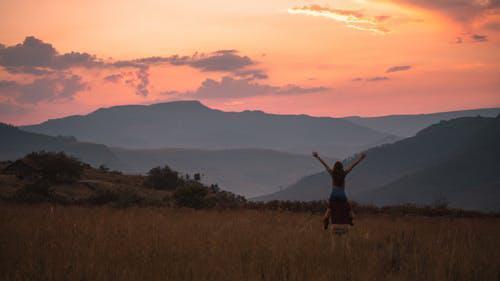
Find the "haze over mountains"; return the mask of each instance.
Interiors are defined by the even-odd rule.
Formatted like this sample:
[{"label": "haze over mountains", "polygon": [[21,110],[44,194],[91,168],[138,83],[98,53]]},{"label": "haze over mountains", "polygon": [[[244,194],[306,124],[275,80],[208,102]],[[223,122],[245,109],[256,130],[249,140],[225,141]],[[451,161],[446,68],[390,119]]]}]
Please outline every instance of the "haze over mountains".
[{"label": "haze over mountains", "polygon": [[457,111],[410,115],[394,115],[375,117],[361,117],[357,116],[345,117],[344,119],[351,121],[353,123],[397,136],[403,138],[413,136],[419,131],[442,120],[449,120],[462,117],[482,116],[483,117],[494,117],[500,114],[500,108],[486,108],[482,109],[478,109]]},{"label": "haze over mountains", "polygon": [[84,116],[72,116],[48,121],[41,124],[22,127],[26,130],[55,136],[60,135],[74,136],[82,140],[105,144],[109,146],[140,149],[173,147],[174,148],[225,149],[238,148],[260,148],[309,154],[314,149],[325,151],[331,157],[344,157],[367,146],[393,140],[391,135],[357,125],[339,118],[317,117],[302,115],[280,115],[270,114],[259,111],[225,112],[208,108],[197,101],[181,101],[148,105],[117,106],[101,109]]},{"label": "haze over mountains", "polygon": [[[353,200],[381,205],[406,203],[431,204],[435,201],[445,199],[454,207],[500,211],[500,160],[500,116],[495,118],[469,117],[440,122],[421,131],[415,136],[393,143],[367,150],[368,158],[349,175],[347,182],[347,191]],[[327,198],[331,184],[329,176],[323,172],[305,177],[293,185],[279,192],[258,198],[258,200],[322,200]]]},{"label": "haze over mountains", "polygon": [[159,166],[167,164],[175,170],[190,174],[197,173],[202,173],[202,181],[208,184],[216,183],[224,189],[248,197],[252,197],[277,191],[297,181],[304,175],[321,171],[321,167],[311,160],[309,156],[264,149],[238,149],[216,150],[182,149],[162,149],[134,150],[114,148],[112,150],[120,161],[128,165],[122,171],[134,173],[145,173],[152,167]]},{"label": "haze over mountains", "polygon": [[202,181],[208,184],[217,184],[223,189],[242,195],[251,197],[273,192],[294,182],[304,175],[320,171],[320,167],[310,160],[308,156],[262,149],[201,150],[197,149],[166,149],[144,150],[132,150],[117,148],[110,148],[101,144],[79,142],[73,137],[54,137],[36,133],[27,132],[11,126],[0,123],[0,161],[18,159],[31,152],[44,150],[57,152],[62,151],[96,167],[102,165],[128,173],[145,173],[154,167],[167,165],[184,174],[202,173]]},{"label": "haze over mountains", "polygon": [[[500,113],[500,109],[484,109],[428,114],[362,118],[358,117],[335,118],[269,114],[259,111],[227,112],[211,109],[194,100],[150,105],[117,106],[98,110],[85,116],[72,116],[48,121],[38,125],[26,126],[21,130],[7,126],[1,127],[0,160],[15,159],[35,150],[64,151],[96,166],[104,164],[111,168],[131,173],[144,173],[154,166],[167,165],[183,173],[203,173],[203,182],[219,184],[222,188],[239,194],[264,200],[278,199],[287,200],[312,200],[325,199],[329,191],[330,179],[325,173],[317,173],[323,168],[309,154],[314,150],[333,158],[345,158],[359,151],[369,149],[369,158],[349,176],[348,190],[353,199],[376,204],[392,204],[404,202],[428,203],[445,196],[454,206],[488,209],[493,208],[499,184],[492,169],[497,167],[491,155],[499,155],[496,135],[488,135],[489,130],[496,133],[498,118],[461,118],[443,122],[435,121],[460,116],[489,116]],[[399,136],[411,135],[416,129],[434,122],[438,123],[422,130],[416,136],[400,140]],[[491,163],[484,169],[474,165],[480,162]],[[476,159],[466,166],[465,158]],[[473,187],[485,191],[476,193]],[[489,147],[490,153],[480,149]]]}]

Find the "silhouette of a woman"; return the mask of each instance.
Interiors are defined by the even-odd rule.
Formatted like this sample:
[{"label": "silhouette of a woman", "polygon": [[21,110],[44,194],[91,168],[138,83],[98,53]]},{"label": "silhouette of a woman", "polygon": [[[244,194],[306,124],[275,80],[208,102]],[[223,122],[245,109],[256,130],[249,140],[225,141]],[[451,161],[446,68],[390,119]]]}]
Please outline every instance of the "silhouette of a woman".
[{"label": "silhouette of a woman", "polygon": [[355,161],[345,169],[340,161],[336,161],[332,169],[329,167],[323,159],[319,156],[317,152],[313,152],[313,156],[321,162],[332,178],[332,189],[330,194],[328,207],[323,218],[324,229],[327,229],[331,218],[332,224],[343,225],[348,224],[353,225],[353,213],[345,192],[345,178],[352,170],[358,164],[366,157],[366,153],[361,153],[358,159]]}]

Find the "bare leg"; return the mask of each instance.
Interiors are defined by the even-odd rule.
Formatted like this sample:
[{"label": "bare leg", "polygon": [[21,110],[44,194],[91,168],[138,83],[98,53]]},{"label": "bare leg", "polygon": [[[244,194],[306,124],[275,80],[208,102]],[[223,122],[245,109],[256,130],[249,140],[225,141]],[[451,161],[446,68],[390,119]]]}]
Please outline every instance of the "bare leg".
[{"label": "bare leg", "polygon": [[326,230],[328,228],[330,217],[331,210],[328,207],[323,217],[323,221],[324,229]]}]

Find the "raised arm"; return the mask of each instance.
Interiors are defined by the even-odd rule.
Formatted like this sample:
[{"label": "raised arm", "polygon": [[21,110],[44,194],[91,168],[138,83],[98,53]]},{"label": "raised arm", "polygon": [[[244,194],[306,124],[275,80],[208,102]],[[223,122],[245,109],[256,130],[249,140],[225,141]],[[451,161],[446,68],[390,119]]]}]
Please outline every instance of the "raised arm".
[{"label": "raised arm", "polygon": [[332,170],[331,169],[323,159],[321,159],[321,158],[317,152],[314,152],[312,153],[313,157],[314,157],[322,164],[329,173],[331,173]]},{"label": "raised arm", "polygon": [[346,173],[350,173],[354,167],[358,165],[362,160],[366,158],[366,154],[365,153],[361,153],[358,159],[348,166],[345,170]]}]

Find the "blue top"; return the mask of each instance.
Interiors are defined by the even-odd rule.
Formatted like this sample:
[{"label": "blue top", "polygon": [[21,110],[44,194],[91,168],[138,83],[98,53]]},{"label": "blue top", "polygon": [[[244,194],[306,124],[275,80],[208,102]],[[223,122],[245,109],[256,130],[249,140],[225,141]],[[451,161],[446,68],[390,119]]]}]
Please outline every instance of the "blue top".
[{"label": "blue top", "polygon": [[329,198],[330,201],[347,201],[347,197],[344,189],[343,188],[333,187]]}]

